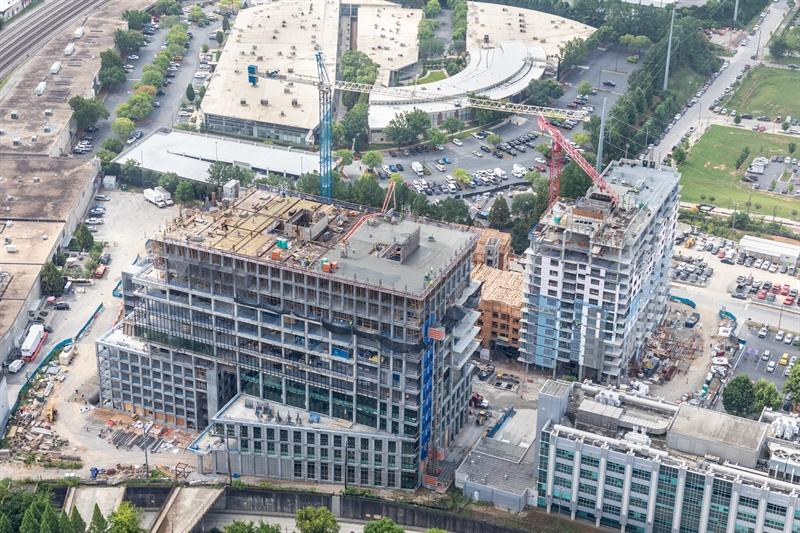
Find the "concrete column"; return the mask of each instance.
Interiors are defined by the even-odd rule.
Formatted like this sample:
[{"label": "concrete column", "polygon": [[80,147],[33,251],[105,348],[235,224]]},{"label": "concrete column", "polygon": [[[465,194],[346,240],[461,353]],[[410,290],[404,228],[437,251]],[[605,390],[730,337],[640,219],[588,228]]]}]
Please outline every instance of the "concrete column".
[{"label": "concrete column", "polygon": [[571,519],[575,520],[577,508],[578,490],[580,479],[581,451],[583,444],[581,441],[576,443],[577,448],[575,452],[573,463],[572,497],[571,502]]},{"label": "concrete column", "polygon": [[710,502],[712,493],[714,476],[712,475],[706,475],[705,481],[704,492],[702,504],[699,528],[699,533],[706,533],[710,509]]},{"label": "concrete column", "polygon": [[629,503],[632,474],[632,465],[634,457],[630,452],[626,458],[625,476],[624,480],[622,501],[620,523],[621,521],[621,530],[624,531],[627,525],[628,518],[627,516],[629,507]]},{"label": "concrete column", "polygon": [[797,493],[793,491],[790,496],[790,500],[787,506],[786,516],[784,523],[784,533],[792,533],[792,527],[794,520],[794,513],[797,506]]},{"label": "concrete column", "polygon": [[738,510],[739,490],[741,485],[741,481],[735,480],[732,485],[732,490],[728,516],[727,531],[734,531],[735,529],[736,517]]},{"label": "concrete column", "polygon": [[654,462],[651,469],[650,490],[648,500],[648,507],[646,525],[646,533],[652,533],[654,521],[654,515],[656,506],[658,483],[659,468],[660,462]]},{"label": "concrete column", "polygon": [[678,484],[676,488],[675,504],[672,529],[673,533],[678,533],[680,528],[681,515],[685,481],[686,477],[686,468],[681,468],[678,473]]},{"label": "concrete column", "polygon": [[605,443],[601,448],[599,471],[597,483],[597,492],[595,505],[596,513],[596,527],[600,528],[600,520],[602,512],[603,500],[603,495],[605,480],[607,464],[608,447]]},{"label": "concrete column", "polygon": [[755,529],[757,533],[763,532],[766,512],[767,499],[769,495],[769,491],[763,488],[759,500],[759,506],[757,512],[757,516]]},{"label": "concrete column", "polygon": [[554,438],[551,434],[551,440],[549,448],[548,463],[548,470],[546,494],[546,498],[547,512],[550,513],[551,511],[553,496],[553,491],[555,467],[555,458],[556,456],[555,451]]}]

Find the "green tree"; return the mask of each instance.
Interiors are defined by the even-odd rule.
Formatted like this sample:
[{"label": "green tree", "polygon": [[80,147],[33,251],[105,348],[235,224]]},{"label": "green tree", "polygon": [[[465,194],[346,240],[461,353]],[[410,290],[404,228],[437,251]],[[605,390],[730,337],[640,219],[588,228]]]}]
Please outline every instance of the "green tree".
[{"label": "green tree", "polygon": [[9,518],[4,514],[0,513],[0,533],[15,533],[13,526]]},{"label": "green tree", "polygon": [[787,131],[790,127],[791,126],[789,122],[788,121],[784,121],[781,125],[783,131]]},{"label": "green tree", "polygon": [[158,0],[153,7],[152,11],[154,15],[158,16],[167,15],[177,16],[181,14],[181,7],[179,3],[175,0]]},{"label": "green tree", "polygon": [[592,183],[590,178],[586,174],[577,164],[571,162],[564,166],[560,178],[560,196],[568,198],[577,198],[585,195]]},{"label": "green tree", "polygon": [[381,152],[377,151],[366,151],[362,156],[362,162],[367,168],[371,169],[380,166],[383,162],[383,156]]},{"label": "green tree", "polygon": [[588,146],[591,142],[591,137],[589,133],[583,132],[578,132],[573,135],[573,139],[578,145],[583,146]]},{"label": "green tree", "polygon": [[733,378],[724,389],[722,397],[724,409],[727,413],[744,417],[748,417],[752,415],[755,409],[756,399],[754,386],[748,375],[740,374]]},{"label": "green tree", "polygon": [[451,133],[455,133],[464,129],[464,123],[454,116],[450,116],[444,120],[441,124],[441,128]]},{"label": "green tree", "polygon": [[217,42],[220,46],[223,44],[224,40],[224,32],[221,30],[217,31],[217,32],[215,37]]},{"label": "green tree", "polygon": [[506,198],[501,195],[496,197],[496,198],[490,209],[488,217],[488,221],[491,227],[497,229],[506,229],[510,224],[511,220],[509,207]]},{"label": "green tree", "polygon": [[785,56],[788,50],[787,42],[781,37],[777,37],[772,40],[769,46],[770,54],[774,59],[779,59]]},{"label": "green tree", "polygon": [[789,142],[787,146],[789,154],[793,154],[796,151],[797,145],[795,142]]},{"label": "green tree", "polygon": [[151,23],[151,16],[147,12],[138,10],[125,10],[122,14],[123,19],[128,22],[128,26],[130,30],[142,30],[146,24]]},{"label": "green tree", "polygon": [[30,505],[24,513],[20,526],[19,533],[39,533],[41,527],[39,521],[36,517],[35,505]]},{"label": "green tree", "polygon": [[41,292],[44,294],[54,296],[62,296],[65,283],[61,272],[55,264],[51,260],[43,266],[41,273]]},{"label": "green tree", "polygon": [[117,116],[128,118],[134,121],[140,120],[151,114],[154,109],[153,103],[154,101],[153,97],[146,93],[142,93],[132,95],[127,102],[121,105],[117,109]]},{"label": "green tree", "polygon": [[684,163],[686,159],[687,155],[686,151],[680,146],[677,146],[672,152],[672,157],[675,163],[679,165]]},{"label": "green tree", "polygon": [[230,21],[228,17],[224,16],[222,19],[222,28],[224,32],[228,32],[230,29]]},{"label": "green tree", "polygon": [[143,533],[145,530],[140,527],[141,513],[134,505],[129,502],[123,501],[119,506],[109,517],[109,522],[108,533]]},{"label": "green tree", "polygon": [[503,142],[501,136],[493,133],[486,137],[487,144],[488,143],[492,145],[495,146]]},{"label": "green tree", "polygon": [[114,42],[121,55],[124,56],[137,53],[145,43],[143,34],[136,31],[119,29],[115,31]]},{"label": "green tree", "polygon": [[564,71],[580,64],[585,59],[588,49],[585,40],[580,38],[575,38],[561,45],[560,51],[559,74]]},{"label": "green tree", "polygon": [[192,84],[190,82],[187,86],[185,93],[186,99],[192,103],[195,99],[195,92]]},{"label": "green tree", "polygon": [[365,103],[358,103],[351,108],[344,116],[341,121],[334,125],[334,141],[337,146],[349,148],[355,140],[355,149],[359,150],[363,148],[367,145],[368,119],[368,105]]},{"label": "green tree", "polygon": [[116,138],[110,137],[103,141],[102,148],[111,152],[115,154],[119,154],[124,148],[123,142]]},{"label": "green tree", "polygon": [[176,173],[172,172],[166,172],[160,176],[158,181],[158,185],[169,191],[170,193],[175,194],[177,187],[180,182],[180,177]]},{"label": "green tree", "polygon": [[77,510],[77,506],[73,506],[70,515],[70,520],[74,533],[84,533],[86,530],[86,525],[80,514]]},{"label": "green tree", "polygon": [[783,388],[783,392],[791,396],[791,401],[795,404],[800,403],[800,364],[796,364],[792,366],[789,376],[784,382]]},{"label": "green tree", "polygon": [[377,207],[382,205],[386,191],[382,188],[374,175],[364,175],[354,182],[350,188],[350,199],[354,202],[363,205]]},{"label": "green tree", "polygon": [[754,386],[754,390],[756,402],[755,412],[760,413],[763,408],[766,407],[773,409],[777,409],[782,404],[782,397],[775,384],[772,383],[764,379],[759,379]]},{"label": "green tree", "polygon": [[135,129],[135,125],[133,121],[124,117],[120,117],[115,119],[111,127],[112,131],[121,139],[128,139]]},{"label": "green tree", "polygon": [[43,509],[39,520],[41,531],[46,527],[53,533],[59,533],[59,521],[58,514],[56,514],[50,501],[46,499],[43,502]]},{"label": "green tree", "polygon": [[[82,530],[79,532],[74,531],[73,527],[68,514],[62,509],[61,513],[58,516],[58,533],[85,533]],[[2,533],[1,528],[0,529],[0,533]]]},{"label": "green tree", "polygon": [[578,94],[584,96],[590,94],[593,88],[591,83],[587,80],[583,80],[578,84],[577,89]]},{"label": "green tree", "polygon": [[431,127],[430,117],[423,111],[418,109],[410,112],[405,112],[397,116],[391,120],[385,130],[386,137],[391,141],[403,145],[410,144],[414,142]]},{"label": "green tree", "polygon": [[[373,61],[363,52],[356,50],[351,50],[346,52],[341,56],[338,67],[340,76],[343,81],[362,83],[369,85],[373,85],[378,77],[379,65]],[[342,95],[342,103],[349,109],[353,107],[359,100],[366,101],[366,95],[362,96],[361,94],[353,92],[344,92]]]},{"label": "green tree", "polygon": [[81,250],[86,251],[90,251],[94,243],[94,237],[85,224],[80,224],[76,229],[73,238],[76,244]]},{"label": "green tree", "polygon": [[442,145],[446,142],[447,136],[443,131],[438,128],[433,127],[428,129],[426,133],[426,137],[432,146]]},{"label": "green tree", "polygon": [[100,53],[101,61],[101,69],[107,68],[118,67],[121,69],[124,67],[124,62],[121,56],[113,49],[109,49]]},{"label": "green tree", "polygon": [[466,184],[471,181],[471,177],[469,173],[465,169],[461,168],[454,168],[452,175],[457,181],[462,184]]},{"label": "green tree", "polygon": [[202,8],[196,4],[191,6],[188,16],[188,19],[192,22],[198,23],[199,22],[204,22],[206,17]]},{"label": "green tree", "polygon": [[313,507],[309,506],[298,510],[296,514],[296,527],[299,533],[339,533],[339,526],[332,512],[324,507]]},{"label": "green tree", "polygon": [[427,532],[424,533],[447,533],[447,531],[439,528],[431,528],[425,531]]},{"label": "green tree", "polygon": [[353,153],[350,149],[342,149],[336,150],[333,154],[335,158],[340,160],[341,167],[351,165],[353,162]]},{"label": "green tree", "polygon": [[430,19],[434,19],[440,15],[441,11],[441,6],[438,0],[428,0],[423,9],[423,12],[426,18]]},{"label": "green tree", "polygon": [[422,57],[426,59],[439,56],[443,53],[445,48],[442,40],[438,38],[434,37],[434,38],[419,40],[419,50]]},{"label": "green tree", "polygon": [[74,96],[69,99],[69,104],[73,112],[73,116],[76,122],[76,126],[81,130],[94,125],[100,120],[108,118],[109,113],[102,101],[92,98],[84,98],[80,96]]},{"label": "green tree", "polygon": [[367,523],[364,527],[363,532],[366,533],[405,533],[404,529],[398,525],[390,518],[385,517],[378,520],[374,520]]},{"label": "green tree", "polygon": [[734,123],[738,125],[739,124],[741,124],[742,120],[741,116],[737,113],[734,117]]},{"label": "green tree", "polygon": [[522,193],[514,196],[511,206],[511,214],[514,218],[518,218],[522,217],[526,218],[530,217],[534,210],[536,203],[536,195],[533,193]]},{"label": "green tree", "polygon": [[625,46],[633,50],[640,52],[650,47],[652,43],[648,37],[644,35],[639,35],[625,34],[619,37],[619,43],[623,46]]},{"label": "green tree", "polygon": [[432,217],[446,222],[452,222],[462,224],[468,224],[470,221],[468,205],[458,198],[448,197],[429,209]]},{"label": "green tree", "polygon": [[745,163],[748,158],[750,154],[750,150],[748,146],[745,146],[741,151],[735,163],[735,168],[738,169]]},{"label": "green tree", "polygon": [[237,520],[223,527],[223,533],[281,533],[283,529],[278,525],[270,524],[266,524],[262,522],[255,524],[252,522],[246,522]]},{"label": "green tree", "polygon": [[112,88],[124,84],[127,78],[123,67],[113,66],[114,67],[103,68],[102,66],[99,72],[99,80],[103,87]]},{"label": "green tree", "polygon": [[526,95],[530,104],[540,106],[548,106],[553,100],[562,96],[564,92],[562,87],[556,80],[550,79],[535,79],[531,81],[526,89]]},{"label": "green tree", "polygon": [[178,184],[175,191],[175,201],[182,203],[186,203],[191,202],[195,199],[195,194],[194,189],[191,183],[185,180],[181,180]]}]

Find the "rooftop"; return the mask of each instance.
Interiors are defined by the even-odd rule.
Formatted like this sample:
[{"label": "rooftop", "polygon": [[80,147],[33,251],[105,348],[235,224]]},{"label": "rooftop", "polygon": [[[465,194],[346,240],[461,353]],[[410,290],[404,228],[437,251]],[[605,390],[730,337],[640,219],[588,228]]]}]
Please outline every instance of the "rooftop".
[{"label": "rooftop", "polygon": [[414,296],[421,296],[462,257],[474,246],[476,236],[462,227],[411,218],[376,216],[362,220],[364,213],[353,206],[334,205],[317,198],[252,189],[245,192],[227,209],[212,213],[187,210],[182,219],[174,221],[163,233],[163,240],[187,246],[240,255],[303,272],[314,271],[349,282],[356,282]]},{"label": "rooftop", "polygon": [[794,257],[796,261],[800,256],[800,246],[768,239],[747,235],[740,238],[739,246],[745,248],[750,251],[758,251],[773,256],[785,256]]},{"label": "rooftop", "polygon": [[474,267],[471,274],[472,279],[482,282],[481,297],[481,301],[486,301],[501,302],[511,307],[516,307],[521,308],[523,301],[523,291],[525,276],[523,272],[506,271],[491,267],[484,264],[479,264]]},{"label": "rooftop", "polygon": [[209,168],[213,162],[218,161],[233,164],[249,165],[254,171],[266,174],[273,173],[297,176],[310,172],[319,172],[319,158],[318,154],[276,146],[224,137],[174,130],[159,130],[152,133],[116,157],[115,161],[121,163],[132,158],[145,168],[160,172],[174,172],[184,178],[201,182],[207,182]]},{"label": "rooftop", "polygon": [[380,66],[377,83],[388,86],[392,72],[416,63],[419,55],[417,33],[419,23],[422,18],[422,11],[418,9],[409,9],[397,4],[387,2],[383,3],[369,4],[360,3],[358,10],[358,24],[353,26],[356,39],[356,49],[363,52]]},{"label": "rooftop", "polygon": [[766,438],[769,428],[769,424],[720,412],[712,412],[707,409],[683,403],[680,407],[671,424],[669,431],[691,436],[701,436],[704,440],[714,441],[726,446],[751,450],[758,450]]},{"label": "rooftop", "polygon": [[276,0],[270,3],[241,10],[237,16],[202,103],[202,113],[233,117],[265,123],[284,125],[310,131],[319,124],[318,89],[314,84],[294,83],[286,80],[260,78],[255,86],[247,83],[247,65],[256,65],[261,73],[277,69],[281,75],[307,76],[312,80],[317,80],[316,52],[321,51],[326,61],[328,73],[336,73],[340,0]]},{"label": "rooftop", "polygon": [[542,49],[547,58],[553,58],[560,55],[560,49],[566,42],[576,38],[588,38],[596,30],[592,27],[569,19],[543,12],[498,4],[479,2],[468,2],[467,33],[467,50],[489,46],[496,46],[502,42],[516,40],[534,44]]},{"label": "rooftop", "polygon": [[589,246],[588,235],[593,237],[592,244],[614,248],[623,248],[635,240],[656,215],[658,211],[678,186],[680,178],[676,168],[664,166],[653,168],[643,166],[637,161],[623,161],[611,163],[604,173],[604,178],[619,198],[619,204],[614,207],[610,197],[596,186],[591,187],[584,197],[574,200],[559,199],[543,216],[540,225],[536,230],[536,239],[548,241],[559,241],[564,237]]}]

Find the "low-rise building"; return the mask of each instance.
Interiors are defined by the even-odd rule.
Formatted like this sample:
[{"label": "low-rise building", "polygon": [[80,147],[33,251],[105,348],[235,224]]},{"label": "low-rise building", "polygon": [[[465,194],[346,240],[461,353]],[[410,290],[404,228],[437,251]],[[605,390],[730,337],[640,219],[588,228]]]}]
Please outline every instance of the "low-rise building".
[{"label": "low-rise building", "polygon": [[0,0],[0,19],[7,20],[21,13],[27,6],[31,4],[33,0]]},{"label": "low-rise building", "polygon": [[751,256],[790,266],[796,265],[800,259],[800,246],[768,239],[747,235],[740,238],[738,249],[740,253],[744,253]]},{"label": "low-rise building", "polygon": [[481,283],[481,294],[479,306],[481,316],[477,323],[480,328],[479,336],[482,349],[488,351],[493,348],[509,350],[510,354],[516,355],[519,345],[520,322],[522,314],[525,277],[523,273],[519,272],[501,270],[484,265],[476,265],[472,272],[472,279]]}]

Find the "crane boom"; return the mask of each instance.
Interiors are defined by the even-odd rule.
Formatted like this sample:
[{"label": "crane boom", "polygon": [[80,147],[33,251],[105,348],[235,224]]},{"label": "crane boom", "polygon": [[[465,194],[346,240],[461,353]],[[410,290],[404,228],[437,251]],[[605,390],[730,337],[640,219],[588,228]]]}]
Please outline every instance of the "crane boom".
[{"label": "crane boom", "polygon": [[618,205],[619,201],[619,197],[609,184],[600,174],[563,135],[560,130],[548,122],[544,116],[540,116],[538,120],[538,124],[541,131],[550,135],[553,141],[553,154],[551,154],[551,170],[548,206],[557,200],[560,181],[560,165],[557,169],[554,165],[554,160],[559,159],[561,150],[565,151],[569,156],[590,178],[595,185],[610,197],[614,205]]}]

